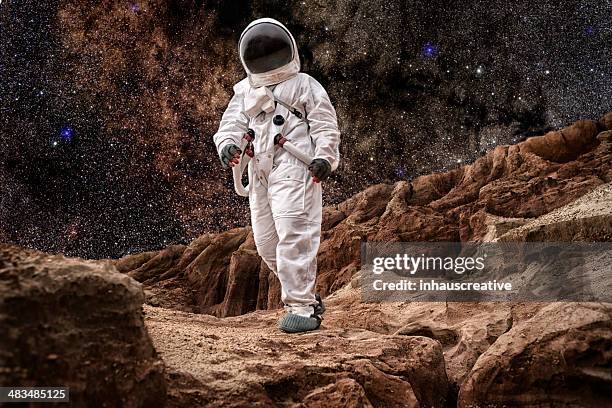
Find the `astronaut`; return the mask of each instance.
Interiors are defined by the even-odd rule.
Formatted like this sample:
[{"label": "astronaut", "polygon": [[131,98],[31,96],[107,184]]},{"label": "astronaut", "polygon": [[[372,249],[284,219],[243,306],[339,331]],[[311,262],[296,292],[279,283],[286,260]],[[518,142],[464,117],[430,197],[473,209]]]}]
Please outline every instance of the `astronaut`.
[{"label": "astronaut", "polygon": [[[249,201],[253,234],[258,253],[279,279],[282,287],[281,296],[286,312],[279,322],[279,328],[286,332],[300,332],[319,328],[324,307],[319,296],[315,295],[316,257],[319,248],[322,214],[322,183],[338,167],[340,137],[335,110],[324,88],[312,77],[300,71],[300,63],[296,41],[284,25],[274,19],[264,18],[251,22],[241,35],[239,42],[239,54],[247,76],[233,87],[234,94],[222,117],[218,131],[213,137],[222,163],[226,168],[237,165],[241,156],[240,142],[246,129],[252,129],[254,136],[250,153],[252,157],[248,165],[249,183]],[[275,137],[279,133],[302,151],[315,159],[308,165],[275,144]]]}]

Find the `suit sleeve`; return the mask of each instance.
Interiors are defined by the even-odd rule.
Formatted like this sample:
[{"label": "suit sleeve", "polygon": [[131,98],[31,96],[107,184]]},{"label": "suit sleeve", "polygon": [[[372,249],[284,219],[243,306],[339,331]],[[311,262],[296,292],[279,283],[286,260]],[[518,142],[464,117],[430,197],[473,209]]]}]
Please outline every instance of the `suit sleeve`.
[{"label": "suit sleeve", "polygon": [[[238,83],[234,88],[234,94],[229,103],[228,106],[223,114],[218,130],[213,137],[213,140],[219,154],[224,147],[229,144],[234,144],[239,146],[247,122],[246,118],[243,114],[243,109],[244,93]],[[241,126],[238,125],[240,122]]]},{"label": "suit sleeve", "polygon": [[305,107],[310,130],[310,135],[315,145],[315,158],[322,158],[326,160],[331,164],[332,170],[336,170],[338,166],[340,158],[339,150],[340,140],[340,132],[338,128],[336,113],[327,93],[321,84],[312,77],[308,77],[307,82],[308,92]]}]

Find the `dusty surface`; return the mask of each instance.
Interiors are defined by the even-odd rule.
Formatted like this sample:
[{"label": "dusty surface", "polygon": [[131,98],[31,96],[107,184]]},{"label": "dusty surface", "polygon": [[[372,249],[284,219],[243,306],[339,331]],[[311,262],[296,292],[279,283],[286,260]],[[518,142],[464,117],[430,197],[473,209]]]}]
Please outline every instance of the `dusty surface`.
[{"label": "dusty surface", "polygon": [[511,230],[500,237],[500,241],[550,241],[554,240],[561,241],[612,241],[612,217],[610,217],[610,208],[612,204],[612,183],[607,183],[586,194],[575,201],[540,217],[526,222],[521,226]]},{"label": "dusty surface", "polygon": [[[514,406],[520,401],[529,407],[556,406],[601,407],[608,397],[612,382],[609,374],[612,366],[612,304],[467,303],[434,303],[369,305],[360,303],[358,290],[347,287],[328,299],[329,311],[319,332],[291,336],[280,332],[274,327],[281,311],[259,311],[236,317],[226,318],[192,314],[161,308],[145,307],[146,323],[155,345],[166,364],[170,406],[283,406],[300,407],[323,406],[355,407],[454,406],[459,394],[459,407],[495,407]],[[342,382],[345,389],[341,392],[333,385]]]},{"label": "dusty surface", "polygon": [[[145,307],[147,326],[169,370],[170,405],[176,406],[295,406],[306,401],[308,406],[316,406],[316,401],[327,401],[328,406],[354,406],[359,399],[380,406],[444,406],[449,393],[441,347],[438,342],[427,337],[386,335],[358,328],[344,328],[336,322],[325,323],[320,331],[297,335],[287,335],[277,330],[275,324],[280,312],[255,312],[244,316],[220,319],[210,316],[191,314],[159,308]],[[343,380],[351,380],[343,383],[351,392],[340,392],[333,386]],[[329,401],[341,396],[344,401],[336,400],[337,405]]]}]

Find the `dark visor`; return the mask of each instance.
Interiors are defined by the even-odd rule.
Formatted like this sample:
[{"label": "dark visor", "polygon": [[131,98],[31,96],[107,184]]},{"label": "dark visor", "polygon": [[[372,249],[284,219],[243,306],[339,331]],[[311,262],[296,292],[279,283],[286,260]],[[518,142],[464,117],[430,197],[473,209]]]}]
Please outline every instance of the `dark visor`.
[{"label": "dark visor", "polygon": [[255,74],[264,73],[281,67],[291,62],[293,55],[293,50],[292,41],[290,35],[284,28],[272,23],[263,22],[255,25],[248,29],[241,38],[240,45],[240,52],[245,65],[250,72]]}]

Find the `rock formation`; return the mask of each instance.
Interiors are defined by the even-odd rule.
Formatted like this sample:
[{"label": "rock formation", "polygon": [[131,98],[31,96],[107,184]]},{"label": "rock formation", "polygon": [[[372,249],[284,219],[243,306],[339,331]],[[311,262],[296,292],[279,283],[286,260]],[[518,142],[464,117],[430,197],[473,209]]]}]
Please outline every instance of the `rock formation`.
[{"label": "rock formation", "polygon": [[[376,407],[448,407],[561,406],[598,407],[608,405],[612,389],[612,303],[457,302],[363,303],[360,291],[360,246],[363,241],[609,241],[612,236],[612,151],[610,142],[612,113],[598,122],[580,121],[567,128],[511,146],[499,146],[472,164],[444,173],[420,177],[391,185],[377,184],[337,205],[325,208],[319,264],[318,290],[325,295],[328,309],[320,331],[298,335],[280,333],[274,325],[281,314],[279,282],[258,258],[248,226],[217,234],[205,234],[188,245],[173,245],[163,250],[137,254],[114,261],[83,261],[2,246],[0,252],[0,320],[10,333],[0,339],[1,384],[55,381],[74,387],[76,406],[90,405],[91,401],[109,399],[109,406],[159,406],[167,391],[167,407],[217,406]],[[144,300],[145,325],[155,348],[144,329],[140,307]],[[94,372],[102,381],[88,382]],[[131,277],[143,283],[146,301],[139,285]],[[155,349],[165,364],[164,372]]]},{"label": "rock formation", "polygon": [[143,321],[142,306],[144,298],[141,285],[125,275],[119,273],[108,263],[83,260],[45,254],[0,244],[0,386],[44,386],[69,387],[71,406],[80,407],[106,406],[111,407],[163,407],[166,393],[163,364],[154,348]]},{"label": "rock formation", "polygon": [[256,406],[361,407],[365,406],[392,407],[445,406],[449,393],[449,385],[445,371],[441,345],[436,340],[420,336],[393,336],[355,328],[332,328],[303,335],[288,336],[275,328],[279,312],[258,312],[240,317],[219,319],[212,316],[191,314],[162,308],[146,307],[147,325],[155,341],[155,346],[164,357],[169,371],[169,406],[251,407]]},{"label": "rock formation", "polygon": [[465,407],[478,406],[564,406],[603,407],[609,405],[612,382],[610,375],[610,365],[612,361],[612,308],[611,304],[589,303],[552,303],[539,311],[530,319],[515,325],[507,333],[503,334],[479,357],[461,388],[459,395],[459,406]]},{"label": "rock formation", "polygon": [[[318,260],[318,290],[323,296],[332,293],[350,281],[359,268],[360,246],[363,241],[477,241],[494,240],[513,228],[524,224],[575,200],[595,188],[612,181],[612,157],[609,126],[612,116],[610,112],[598,122],[583,120],[559,131],[554,131],[511,146],[499,146],[473,163],[446,173],[428,175],[390,185],[384,184],[375,185],[337,205],[325,207],[322,229],[322,242]],[[221,317],[237,315],[256,310],[274,309],[280,306],[280,288],[278,281],[258,257],[249,227],[244,227],[218,234],[206,234],[186,246],[171,246],[162,251],[125,257],[117,261],[117,268],[145,284],[149,304],[193,312],[211,314]],[[603,223],[596,233],[589,231],[590,239],[604,241],[610,238],[610,225]]]},{"label": "rock formation", "polygon": [[[169,377],[170,399],[175,406],[204,401],[213,405],[235,400],[237,406],[259,403],[275,405],[301,401],[307,406],[322,406],[328,400],[334,406],[453,406],[455,399],[460,407],[511,406],[523,401],[528,406],[572,405],[601,406],[612,385],[608,374],[612,361],[610,336],[611,304],[461,303],[362,304],[359,289],[359,249],[363,240],[406,241],[414,240],[537,241],[558,239],[608,242],[612,234],[612,158],[607,124],[612,116],[608,114],[598,123],[583,120],[567,128],[511,146],[500,146],[470,165],[442,174],[435,174],[389,185],[375,185],[342,203],[325,209],[318,287],[327,297],[329,311],[320,332],[295,337],[279,334],[273,326],[281,311],[262,311],[279,307],[278,281],[256,257],[249,228],[237,229],[219,235],[203,237],[184,249],[170,248],[178,266],[167,268],[169,279],[149,274],[144,282],[149,291],[148,302],[183,311],[147,307],[147,322],[155,342],[171,373]],[[435,339],[440,349],[427,345],[428,353],[442,352],[445,374],[434,383],[441,390],[448,378],[448,393],[441,400],[432,400],[411,377],[387,364],[379,366],[378,345],[384,345],[393,354],[397,353],[396,337]],[[358,371],[352,361],[361,357],[360,342],[365,339],[375,344]],[[226,319],[184,313],[192,310],[222,317],[255,310],[261,311]],[[166,296],[164,292],[182,289],[183,297]],[[258,372],[247,381],[239,372]],[[133,261],[132,257],[117,261],[119,267]],[[178,352],[174,346],[181,341],[184,345]],[[436,362],[427,370],[440,370]],[[247,386],[251,392],[235,392]],[[122,268],[130,274],[139,269]],[[381,393],[378,388],[398,390]],[[236,298],[231,293],[252,296]],[[195,254],[206,253],[206,261]],[[154,262],[143,269],[155,269]]]}]

